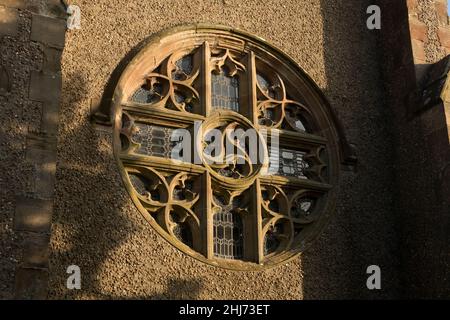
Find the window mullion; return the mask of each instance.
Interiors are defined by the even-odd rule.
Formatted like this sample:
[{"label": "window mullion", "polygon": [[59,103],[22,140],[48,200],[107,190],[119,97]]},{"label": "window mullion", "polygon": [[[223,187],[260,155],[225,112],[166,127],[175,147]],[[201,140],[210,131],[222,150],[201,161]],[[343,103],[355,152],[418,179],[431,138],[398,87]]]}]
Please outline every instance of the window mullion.
[{"label": "window mullion", "polygon": [[[207,259],[212,259],[214,256],[213,222],[212,207],[212,190],[210,173],[207,171],[203,174],[202,187],[204,188],[202,196],[203,200],[202,199],[201,228],[206,236],[202,238],[203,253]],[[211,68],[210,63],[211,55],[210,46],[207,40],[202,44],[201,53],[201,85],[202,91],[201,106],[202,114],[206,117],[210,114],[211,110]],[[196,138],[202,138],[201,136]],[[202,152],[200,149],[198,152]]]},{"label": "window mullion", "polygon": [[256,84],[257,79],[256,76],[256,68],[255,55],[253,51],[250,51],[248,55],[247,54],[248,59],[247,64],[247,72],[248,82],[247,80],[248,88],[248,98],[249,112],[248,112],[250,120],[256,127],[258,124],[257,103]]},{"label": "window mullion", "polygon": [[261,201],[260,196],[261,192],[259,179],[256,179],[250,189],[250,196],[251,200],[248,214],[244,218],[244,231],[244,260],[249,261],[256,263],[262,263],[263,258],[262,237],[262,224]]},{"label": "window mullion", "polygon": [[[256,179],[252,187],[251,194],[252,192],[252,205],[250,217],[252,227],[250,232],[251,236],[246,245],[246,249],[252,253],[249,260],[261,264],[264,258],[262,235],[262,222],[261,199],[261,191],[260,180]],[[257,79],[256,70],[256,61],[254,52],[251,50],[247,56],[247,81],[248,109],[249,120],[258,128],[258,119],[257,100],[256,83]]]},{"label": "window mullion", "polygon": [[207,170],[202,176],[202,182],[203,191],[201,195],[202,203],[201,202],[200,224],[201,232],[207,236],[202,238],[202,243],[203,253],[207,259],[212,259],[214,256],[214,250],[213,227],[212,202],[212,192],[211,179],[210,175]]},{"label": "window mullion", "polygon": [[202,115],[207,116],[210,114],[211,110],[211,69],[210,62],[211,54],[209,42],[205,41],[202,46],[201,51],[201,70],[202,74],[201,77],[201,81],[202,95],[203,99],[201,99],[202,111]]}]

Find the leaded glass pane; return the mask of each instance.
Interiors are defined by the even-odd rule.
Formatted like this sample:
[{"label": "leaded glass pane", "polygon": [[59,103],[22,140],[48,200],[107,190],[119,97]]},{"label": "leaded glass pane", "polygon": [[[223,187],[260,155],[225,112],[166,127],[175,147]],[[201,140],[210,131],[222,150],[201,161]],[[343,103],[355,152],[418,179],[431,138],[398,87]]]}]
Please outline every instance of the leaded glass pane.
[{"label": "leaded glass pane", "polygon": [[260,86],[262,90],[267,91],[269,88],[270,84],[268,80],[265,77],[258,73],[257,75],[257,79],[258,83]]},{"label": "leaded glass pane", "polygon": [[190,247],[192,247],[193,246],[192,241],[192,233],[187,224],[176,224],[174,228],[173,227],[173,232],[176,238],[180,240],[182,242]]},{"label": "leaded glass pane", "polygon": [[163,90],[161,84],[156,83],[158,84],[154,84],[153,88],[149,90],[144,86],[140,87],[139,89],[135,91],[131,98],[131,101],[139,103],[153,103],[158,101],[161,100],[162,90]]},{"label": "leaded glass pane", "polygon": [[[326,105],[321,107],[322,97],[301,71],[296,78],[295,71],[285,58],[277,58],[278,52],[257,41],[246,42],[243,35],[236,37],[220,29],[214,41],[211,29],[204,37],[200,28],[186,38],[182,35],[150,45],[153,53],[138,55],[118,86],[117,96],[125,98],[115,101],[113,119],[122,119],[122,125],[115,125],[114,146],[121,173],[126,173],[125,185],[137,207],[155,229],[180,250],[202,261],[232,269],[259,269],[281,263],[299,252],[322,219],[321,210],[328,209],[329,200],[335,201],[334,190],[329,187],[337,181],[338,155],[327,147],[338,145],[333,135],[336,130],[323,130],[322,125],[328,125]],[[203,122],[200,131],[196,131],[196,121]],[[175,163],[169,159],[184,159],[184,163]],[[261,150],[260,143],[268,145],[268,150]],[[271,150],[271,146],[280,145],[281,149]],[[142,87],[136,88],[140,78]],[[308,99],[303,99],[304,88]],[[222,133],[216,135],[207,132]]]},{"label": "leaded glass pane", "polygon": [[178,215],[173,212],[172,212],[169,217],[170,217],[170,222],[173,224],[172,231],[175,237],[182,242],[187,245],[191,247],[193,246],[193,243],[192,232],[190,228],[188,223],[185,221],[184,222],[180,221]]},{"label": "leaded glass pane", "polygon": [[175,65],[176,69],[172,71],[172,78],[175,80],[186,80],[192,72],[193,68],[193,59],[192,55],[187,55],[176,61]]},{"label": "leaded glass pane", "polygon": [[239,112],[239,79],[236,77],[232,77],[228,76],[228,72],[226,68],[222,68],[222,71],[218,74],[212,73],[211,77],[212,99],[212,109],[227,109]]},{"label": "leaded glass pane", "polygon": [[289,176],[301,178],[307,178],[304,171],[310,167],[308,163],[303,159],[306,153],[301,151],[285,148],[269,148],[269,167],[268,174],[273,175]]},{"label": "leaded glass pane", "polygon": [[145,155],[182,160],[182,154],[172,152],[175,147],[182,143],[183,136],[179,134],[172,128],[158,126],[141,123],[135,123],[136,130],[132,136],[132,140],[140,145],[136,152]]},{"label": "leaded glass pane", "polygon": [[280,237],[283,233],[283,225],[281,224],[276,224],[276,225],[270,228],[269,229],[264,237],[263,247],[264,251],[264,255],[267,255],[272,253],[276,251],[280,245],[281,244]]},{"label": "leaded glass pane", "polygon": [[299,198],[295,199],[294,204],[294,205],[291,211],[294,217],[296,218],[300,218],[301,216],[308,217],[314,210],[316,205],[316,201],[314,198],[308,197],[302,197],[304,198]]},{"label": "leaded glass pane", "polygon": [[240,205],[234,201],[230,204],[226,205],[221,197],[215,197],[215,203],[221,207],[220,212],[216,213],[213,218],[214,242],[214,255],[217,257],[227,259],[241,259],[243,256],[243,228],[242,221],[238,213],[233,211]]},{"label": "leaded glass pane", "polygon": [[135,190],[142,196],[149,196],[152,200],[156,201],[160,201],[161,197],[161,195],[158,189],[153,187],[151,181],[142,175],[133,173],[129,174],[130,181]]},{"label": "leaded glass pane", "polygon": [[273,99],[277,99],[277,95],[275,90],[275,86],[265,77],[262,75],[258,73],[257,74],[257,81],[259,85],[263,92]]}]

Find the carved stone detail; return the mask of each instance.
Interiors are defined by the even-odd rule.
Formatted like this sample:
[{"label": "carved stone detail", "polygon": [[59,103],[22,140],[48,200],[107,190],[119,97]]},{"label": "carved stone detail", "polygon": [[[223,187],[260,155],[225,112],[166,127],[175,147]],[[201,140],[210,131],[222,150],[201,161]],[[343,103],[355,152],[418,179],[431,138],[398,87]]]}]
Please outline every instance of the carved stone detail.
[{"label": "carved stone detail", "polygon": [[[125,70],[115,92],[112,121],[114,125],[114,151],[126,188],[140,212],[162,236],[182,251],[199,260],[225,268],[251,270],[273,266],[295,257],[317,236],[334,207],[339,167],[338,134],[325,99],[313,82],[288,57],[261,40],[234,30],[199,25],[179,27],[159,35],[142,50]],[[171,151],[183,140],[172,133],[178,129],[188,130],[194,135],[190,147],[197,152],[200,162],[174,161]],[[247,144],[241,144],[241,137],[227,134],[233,129],[253,129],[257,133],[255,142],[263,150],[257,162],[251,161]],[[230,154],[212,154],[207,151],[211,141],[207,133],[215,129],[223,133],[221,142],[223,151],[228,141],[238,153]],[[272,138],[279,135],[280,156],[274,158]],[[197,120],[202,122],[200,134],[193,133]]]}]

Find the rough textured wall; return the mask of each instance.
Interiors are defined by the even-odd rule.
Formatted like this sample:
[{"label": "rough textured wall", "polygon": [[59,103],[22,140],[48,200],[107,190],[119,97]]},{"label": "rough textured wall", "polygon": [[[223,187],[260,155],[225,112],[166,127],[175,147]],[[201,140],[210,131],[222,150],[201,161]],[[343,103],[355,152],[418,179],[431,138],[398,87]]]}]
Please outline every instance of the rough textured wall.
[{"label": "rough textured wall", "polygon": [[[358,164],[354,170],[343,172],[340,198],[338,200],[338,208],[332,222],[313,248],[303,255],[302,266],[304,274],[303,294],[307,298],[391,298],[396,296],[398,292],[399,249],[397,245],[398,236],[396,228],[398,214],[393,209],[393,193],[394,175],[392,159],[393,147],[391,136],[393,123],[390,109],[385,102],[383,81],[380,72],[382,63],[379,59],[376,37],[378,31],[369,31],[366,26],[366,10],[372,1],[337,1],[321,0],[321,10],[323,29],[324,78],[325,82],[323,89],[342,122],[349,141],[355,145],[358,159]],[[379,265],[382,271],[382,291],[369,291],[366,287],[366,267],[373,264]],[[301,58],[298,62],[303,65]]]},{"label": "rough textured wall", "polygon": [[[62,63],[63,88],[59,130],[56,196],[51,245],[50,298],[147,298],[151,299],[188,298],[298,299],[307,298],[394,297],[397,292],[396,234],[393,226],[396,214],[392,208],[392,175],[389,114],[384,104],[374,34],[365,28],[366,11],[369,1],[255,1],[226,0],[222,1],[148,1],[69,1],[80,6],[82,13],[82,29],[68,32]],[[293,57],[324,90],[341,119],[351,142],[357,146],[359,163],[355,171],[344,171],[337,212],[326,230],[312,248],[300,258],[283,266],[259,273],[228,271],[206,265],[186,256],[164,241],[142,218],[125,191],[112,156],[110,132],[93,126],[89,121],[90,100],[101,95],[111,74],[128,52],[154,32],[184,22],[206,22],[227,25],[261,36]],[[375,292],[366,290],[366,267],[372,264],[381,265],[383,272],[383,290]],[[80,265],[82,273],[82,290],[69,291],[65,288],[67,265]]]}]

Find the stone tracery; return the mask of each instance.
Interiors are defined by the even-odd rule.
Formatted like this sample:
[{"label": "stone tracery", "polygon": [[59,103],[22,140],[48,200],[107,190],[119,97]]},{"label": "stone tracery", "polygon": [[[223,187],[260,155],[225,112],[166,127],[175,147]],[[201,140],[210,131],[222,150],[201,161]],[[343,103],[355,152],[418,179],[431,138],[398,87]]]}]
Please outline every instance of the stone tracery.
[{"label": "stone tracery", "polygon": [[[159,56],[159,61],[147,70],[134,70],[136,78],[114,111],[119,123],[115,130],[120,143],[116,145],[116,154],[124,172],[124,180],[128,190],[141,212],[164,237],[185,252],[203,261],[230,268],[257,268],[278,263],[298,254],[328,209],[328,201],[335,167],[336,153],[329,140],[332,136],[325,134],[323,130],[328,124],[321,116],[320,104],[311,106],[292,80],[299,76],[285,75],[271,65],[266,57],[259,57],[257,51],[237,49],[229,40],[211,42],[211,34],[204,37],[200,33],[193,42],[185,41],[181,47],[172,46]],[[192,132],[195,121],[202,121],[202,132],[192,140],[192,148],[197,151],[201,159],[201,163],[173,162],[171,150],[183,139],[173,134],[179,128]],[[247,147],[250,142],[241,144],[238,137],[228,135],[231,129],[252,129],[258,133],[252,142],[263,146],[263,155],[256,163],[251,161]],[[212,155],[206,151],[211,140],[208,136],[209,129],[222,131],[222,152]],[[270,136],[279,133],[279,146],[270,146]],[[225,142],[229,142],[237,152],[230,154],[225,153]],[[269,154],[270,147],[277,152]]]}]

